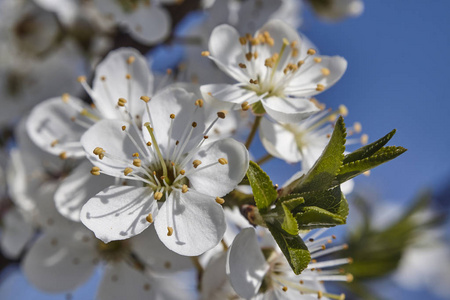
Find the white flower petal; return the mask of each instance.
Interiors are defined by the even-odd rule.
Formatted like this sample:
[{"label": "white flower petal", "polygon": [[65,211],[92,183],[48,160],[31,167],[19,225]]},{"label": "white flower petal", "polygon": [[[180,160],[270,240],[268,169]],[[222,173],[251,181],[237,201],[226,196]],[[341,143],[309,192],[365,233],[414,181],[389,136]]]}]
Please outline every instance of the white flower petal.
[{"label": "white flower petal", "polygon": [[241,104],[246,101],[250,104],[257,102],[260,98],[255,92],[247,90],[235,85],[221,84],[207,84],[209,85],[204,85],[200,88],[203,95],[211,96],[215,99],[221,101],[231,103],[236,105],[230,105],[230,109],[236,110],[241,108]]},{"label": "white flower petal", "polygon": [[123,261],[119,261],[117,262],[111,262],[106,265],[102,280],[98,289],[96,299],[103,300],[143,299],[152,299],[153,290],[157,289],[158,287],[153,285],[150,279],[144,274],[133,268]]},{"label": "white flower petal", "polygon": [[[181,255],[192,256],[200,255],[218,244],[224,235],[226,228],[225,219],[223,209],[220,205],[216,203],[213,197],[200,194],[192,189],[185,193],[174,191],[161,207],[158,216],[155,221],[155,229],[161,241],[171,250]],[[172,227],[174,231],[172,235],[168,237],[168,227]]]},{"label": "white flower petal", "polygon": [[[132,154],[136,152],[143,153],[139,151],[127,136],[125,132],[122,130],[122,126],[131,127],[131,125],[125,121],[111,120],[102,120],[93,125],[81,138],[81,143],[87,154],[87,157],[93,165],[99,167],[101,171],[109,175],[122,178],[126,178],[123,172],[125,168],[129,166],[132,162]],[[111,158],[106,156],[100,160],[98,156],[94,155],[93,151],[96,147],[100,147],[104,149],[105,152],[114,158]],[[130,129],[130,134],[134,137],[136,141],[139,141],[139,137],[135,133],[135,131]]]},{"label": "white flower petal", "polygon": [[127,239],[140,233],[147,228],[150,224],[146,219],[150,212],[155,218],[157,214],[157,204],[153,197],[153,192],[150,188],[144,187],[120,186],[112,186],[99,193],[88,201],[82,208],[80,217],[83,224],[94,232],[96,237],[106,243],[110,241]]},{"label": "white flower petal", "polygon": [[90,172],[92,165],[88,160],[85,160],[73,170],[68,177],[64,178],[55,193],[55,197],[54,198],[57,210],[65,217],[73,221],[78,222],[80,221],[80,212],[82,207],[87,201],[89,199],[105,188],[114,184],[114,180],[112,177],[104,175],[97,176],[93,176]]},{"label": "white flower petal", "polygon": [[[203,274],[202,278],[201,287],[202,285],[201,294],[201,299],[205,300],[212,299],[224,299],[224,296],[231,294],[234,294],[234,290],[232,288],[226,275],[226,267],[227,253],[222,251],[213,257],[209,262]],[[218,297],[222,296],[222,298]]]},{"label": "white flower petal", "polygon": [[155,44],[162,41],[169,36],[171,23],[170,16],[166,10],[155,5],[146,6],[144,4],[131,14],[126,14],[123,20],[130,30],[130,34],[134,39],[143,44],[148,45]]},{"label": "white flower petal", "polygon": [[71,291],[89,279],[95,268],[94,260],[96,252],[91,243],[86,243],[68,236],[68,231],[64,234],[45,234],[39,238],[27,253],[22,264],[22,268],[28,280],[36,287],[47,292],[67,292]]},{"label": "white flower petal", "polygon": [[[151,96],[153,89],[153,76],[150,72],[146,59],[136,50],[132,48],[121,48],[110,52],[106,58],[96,67],[95,77],[93,83],[94,99],[92,99],[99,110],[105,118],[114,119],[122,119],[122,112],[118,111],[124,108],[117,108],[117,102],[119,98],[125,98],[127,101],[127,108],[133,116],[142,114],[145,108],[144,103],[140,98],[142,96]],[[130,57],[134,57],[134,62],[130,64],[127,62]],[[126,78],[127,74],[131,75],[130,79]]]},{"label": "white flower petal", "polygon": [[24,220],[22,216],[17,209],[13,208],[8,211],[2,218],[3,226],[2,231],[0,237],[0,245],[2,253],[5,257],[12,259],[17,259],[20,255],[25,247],[27,243],[31,238],[34,232],[34,230],[30,223]]},{"label": "white flower petal", "polygon": [[228,138],[202,147],[198,153],[194,155],[193,160],[200,160],[202,163],[198,168],[217,162],[220,158],[224,158],[229,162],[223,165],[219,163],[213,166],[202,169],[188,176],[191,187],[197,191],[203,194],[215,197],[220,197],[225,195],[235,188],[245,175],[248,168],[249,160],[248,152],[244,145],[232,139]]},{"label": "white flower petal", "polygon": [[[77,112],[68,104],[63,102],[61,97],[55,97],[47,100],[37,105],[30,114],[26,125],[28,133],[33,142],[45,151],[58,155],[62,152],[66,152],[68,156],[80,157],[85,156],[80,143],[80,138],[86,129],[72,121],[71,117],[76,116]],[[82,108],[88,106],[81,100],[71,96],[69,101]],[[57,143],[53,144],[56,140]]]},{"label": "white flower petal", "polygon": [[278,158],[285,160],[290,163],[294,163],[300,161],[302,158],[301,154],[299,151],[296,143],[294,134],[281,126],[281,125],[271,122],[264,117],[261,121],[259,131],[261,141],[263,145],[269,154]]},{"label": "white flower petal", "polygon": [[191,259],[187,257],[179,255],[168,249],[160,240],[153,226],[145,230],[145,231],[129,240],[132,246],[134,253],[148,265],[151,269],[159,274],[163,273],[179,271],[185,269],[194,268]]},{"label": "white flower petal", "polygon": [[245,228],[238,234],[229,249],[227,259],[227,274],[233,287],[238,294],[244,298],[249,299],[256,295],[261,285],[263,279],[269,267],[264,257],[258,244],[254,228]]},{"label": "white flower petal", "polygon": [[294,123],[302,120],[308,117],[319,110],[314,103],[305,98],[288,98],[270,97],[261,100],[265,110],[271,117],[277,121],[281,122],[290,123]]}]

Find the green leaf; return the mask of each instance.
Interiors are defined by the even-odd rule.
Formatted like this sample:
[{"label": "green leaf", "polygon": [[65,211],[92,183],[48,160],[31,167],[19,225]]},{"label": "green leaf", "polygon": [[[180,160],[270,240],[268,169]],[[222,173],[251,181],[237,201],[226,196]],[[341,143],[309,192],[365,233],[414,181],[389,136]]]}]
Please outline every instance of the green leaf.
[{"label": "green leaf", "polygon": [[309,206],[302,209],[303,211],[296,214],[296,219],[300,230],[328,227],[345,224],[346,223],[346,219],[338,214],[334,214],[330,212],[321,208],[313,206]]},{"label": "green leaf", "polygon": [[305,202],[305,200],[298,194],[290,194],[290,195],[283,197],[279,198],[277,202],[282,203],[286,205],[290,210],[294,210],[297,207]]},{"label": "green leaf", "polygon": [[346,219],[349,213],[349,208],[347,200],[344,194],[341,191],[341,201],[339,205],[339,208],[337,212],[338,215]]},{"label": "green leaf", "polygon": [[304,198],[304,203],[299,206],[293,213],[299,212],[305,207],[314,206],[318,207],[333,213],[337,213],[339,212],[342,199],[342,194],[339,186],[332,189],[303,193],[298,195]]},{"label": "green leaf", "polygon": [[260,211],[263,211],[270,207],[277,197],[277,193],[269,176],[254,162],[250,160],[249,168],[247,172],[247,176],[249,181],[252,188],[254,198],[257,206]]},{"label": "green leaf", "polygon": [[384,147],[379,150],[371,156],[366,158],[348,163],[342,166],[337,176],[337,180],[340,184],[364,172],[382,164],[397,157],[408,150],[406,148],[393,146],[387,146],[389,147]]},{"label": "green leaf", "polygon": [[282,229],[286,231],[288,233],[292,235],[298,235],[298,226],[297,222],[295,218],[292,214],[289,208],[289,205],[285,204],[293,200],[288,200],[290,201],[283,202],[281,203],[284,213],[284,219],[282,224],[281,225]]},{"label": "green leaf", "polygon": [[278,245],[285,256],[295,274],[300,274],[308,265],[311,259],[311,257],[307,247],[301,238],[297,235],[291,235],[280,229],[275,225],[271,223],[267,223],[267,226]]},{"label": "green leaf", "polygon": [[366,158],[372,155],[382,148],[394,135],[395,135],[396,131],[395,129],[383,137],[376,141],[370,144],[364,146],[345,156],[344,161],[343,159],[343,164],[345,164]]},{"label": "green leaf", "polygon": [[332,135],[328,144],[319,158],[307,174],[294,181],[283,190],[283,196],[291,193],[308,192],[326,189],[332,186],[336,176],[342,164],[344,158],[346,130],[344,122],[342,117],[339,117],[337,121]]}]

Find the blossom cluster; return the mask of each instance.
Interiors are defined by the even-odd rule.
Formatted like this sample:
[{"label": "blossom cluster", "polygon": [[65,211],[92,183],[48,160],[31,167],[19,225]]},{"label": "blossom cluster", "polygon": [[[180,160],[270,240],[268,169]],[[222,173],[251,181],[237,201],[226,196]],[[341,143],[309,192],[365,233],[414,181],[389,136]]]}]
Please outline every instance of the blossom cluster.
[{"label": "blossom cluster", "polygon": [[[336,120],[349,114],[344,104],[332,110],[315,98],[338,82],[347,69],[347,61],[344,57],[322,55],[307,37],[299,33],[301,1],[289,0],[206,1],[198,6],[204,13],[197,24],[172,32],[170,13],[190,1],[164,0],[91,1],[5,0],[2,4],[2,39],[7,39],[5,54],[16,48],[26,60],[1,56],[9,65],[4,71],[7,79],[1,91],[10,102],[11,109],[2,110],[0,121],[15,126],[5,166],[7,189],[3,189],[1,210],[2,230],[0,245],[5,257],[22,258],[23,273],[32,284],[46,292],[69,293],[87,281],[98,267],[102,270],[102,279],[95,296],[100,299],[344,299],[345,294],[326,292],[325,281],[349,282],[354,277],[338,267],[352,262],[351,258],[324,257],[347,248],[345,244],[330,246],[336,238],[326,228],[302,231],[300,235],[310,256],[303,271],[297,274],[254,202],[247,174],[252,156],[253,139],[258,136],[267,155],[257,161],[260,166],[269,159],[299,164],[298,170],[282,187],[287,187],[314,168],[331,138]],[[124,34],[137,45],[152,47],[162,42],[186,43],[184,60],[161,76],[152,72],[150,60],[134,47],[115,47],[122,38]],[[329,6],[309,1],[322,19],[335,20],[360,14],[363,6],[361,1],[333,1]],[[367,144],[368,138],[359,122],[347,127],[347,144]],[[339,196],[352,192],[352,180],[339,187]],[[14,100],[23,92],[20,104]]]}]

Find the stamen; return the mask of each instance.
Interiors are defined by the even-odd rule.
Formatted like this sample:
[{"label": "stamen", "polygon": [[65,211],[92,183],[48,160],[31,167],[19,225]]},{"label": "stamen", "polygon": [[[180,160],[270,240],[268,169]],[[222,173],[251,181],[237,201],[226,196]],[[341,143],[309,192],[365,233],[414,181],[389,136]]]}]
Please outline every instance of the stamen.
[{"label": "stamen", "polygon": [[140,99],[142,100],[146,103],[147,103],[152,99],[150,97],[146,96],[141,96]]},{"label": "stamen", "polygon": [[361,144],[364,145],[368,143],[368,140],[369,138],[367,134],[363,134],[361,137]]},{"label": "stamen", "polygon": [[202,51],[201,54],[203,56],[210,56],[210,52],[208,51]]},{"label": "stamen", "polygon": [[127,167],[126,169],[125,167],[124,174],[125,176],[130,175],[128,174],[132,173],[133,169],[129,167]]},{"label": "stamen", "polygon": [[182,193],[186,193],[188,190],[188,186],[184,184],[182,187]]},{"label": "stamen", "polygon": [[141,167],[141,160],[137,158],[133,160],[133,165],[137,167]]},{"label": "stamen", "polygon": [[155,192],[154,195],[154,199],[156,200],[160,200],[163,196],[163,194],[162,193],[158,191],[159,192]]},{"label": "stamen", "polygon": [[227,159],[223,158],[220,158],[218,161],[219,163],[223,165],[228,164],[228,163]]},{"label": "stamen", "polygon": [[174,231],[172,227],[167,227],[168,231],[167,236],[172,236],[173,232]]},{"label": "stamen", "polygon": [[150,212],[146,218],[147,222],[152,223],[153,223],[153,217],[151,213]]},{"label": "stamen", "polygon": [[67,159],[67,153],[64,151],[59,154],[59,158],[63,160]]},{"label": "stamen", "polygon": [[150,126],[149,122],[148,122],[143,125],[147,128],[147,129],[150,135],[155,149],[160,162],[163,169],[163,174],[167,179],[167,168],[165,162],[158,145],[156,141],[155,137],[153,133],[153,129]]},{"label": "stamen", "polygon": [[322,84],[317,84],[316,91],[324,91],[325,90],[325,86]]},{"label": "stamen", "polygon": [[202,163],[200,160],[194,160],[193,163],[193,167],[196,168]]},{"label": "stamen", "polygon": [[217,203],[221,205],[225,203],[225,200],[223,198],[217,197],[216,196],[215,200]]},{"label": "stamen", "polygon": [[127,103],[127,100],[123,98],[119,98],[117,105],[122,107],[126,105],[125,104]]},{"label": "stamen", "polygon": [[329,76],[330,74],[330,70],[327,68],[322,68],[321,71],[324,76]]},{"label": "stamen", "polygon": [[100,168],[95,166],[93,167],[92,168],[90,172],[92,175],[99,176],[100,174]]}]

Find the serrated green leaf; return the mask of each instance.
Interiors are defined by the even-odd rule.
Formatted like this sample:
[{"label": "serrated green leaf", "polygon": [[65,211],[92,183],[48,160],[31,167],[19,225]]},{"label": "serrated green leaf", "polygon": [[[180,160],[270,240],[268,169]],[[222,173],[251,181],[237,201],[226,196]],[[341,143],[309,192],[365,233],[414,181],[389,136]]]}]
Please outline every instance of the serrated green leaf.
[{"label": "serrated green leaf", "polygon": [[299,229],[301,230],[318,228],[329,227],[345,224],[346,222],[345,218],[340,216],[341,215],[331,213],[319,207],[310,206],[302,209],[302,212],[297,213],[295,217],[297,221]]},{"label": "serrated green leaf", "polygon": [[278,245],[285,256],[295,274],[300,274],[308,265],[311,259],[311,257],[307,247],[301,238],[297,235],[290,235],[279,228],[275,225],[267,222],[267,226]]},{"label": "serrated green leaf", "polygon": [[292,193],[308,192],[326,189],[332,186],[332,184],[342,164],[344,158],[346,130],[344,122],[342,117],[339,117],[337,121],[329,142],[322,154],[307,174],[294,181],[285,188],[283,190],[283,194],[286,195]]},{"label": "serrated green leaf", "polygon": [[295,209],[297,207],[305,202],[305,200],[298,194],[290,194],[292,195],[287,195],[289,196],[279,198],[277,202],[282,203],[288,207],[291,211]]},{"label": "serrated green leaf", "polygon": [[340,185],[332,189],[303,193],[298,195],[304,198],[304,203],[299,206],[293,213],[299,212],[301,210],[305,207],[316,206],[321,208],[332,213],[336,213],[339,211],[341,202],[341,194]]},{"label": "serrated green leaf", "polygon": [[371,156],[363,159],[351,162],[342,166],[336,178],[339,183],[342,183],[364,172],[382,164],[397,157],[408,150],[402,147],[390,146],[388,147],[384,147]]},{"label": "serrated green leaf", "polygon": [[349,208],[347,200],[344,194],[341,191],[341,201],[339,205],[339,208],[337,212],[338,215],[346,219],[349,213]]},{"label": "serrated green leaf", "polygon": [[358,149],[351,153],[346,155],[343,161],[343,164],[345,164],[366,158],[372,155],[382,148],[395,134],[396,130],[394,129],[386,135],[378,140],[370,144],[364,146]]},{"label": "serrated green leaf", "polygon": [[287,201],[281,203],[284,213],[284,217],[283,222],[281,225],[282,229],[286,231],[288,233],[292,235],[298,235],[298,225],[296,220],[294,216],[293,216],[289,207],[289,206],[285,204],[289,202]]},{"label": "serrated green leaf", "polygon": [[263,211],[270,207],[277,197],[277,193],[268,175],[254,162],[250,160],[249,168],[247,172],[247,176],[250,184],[252,188],[254,198],[257,206],[260,211]]}]

